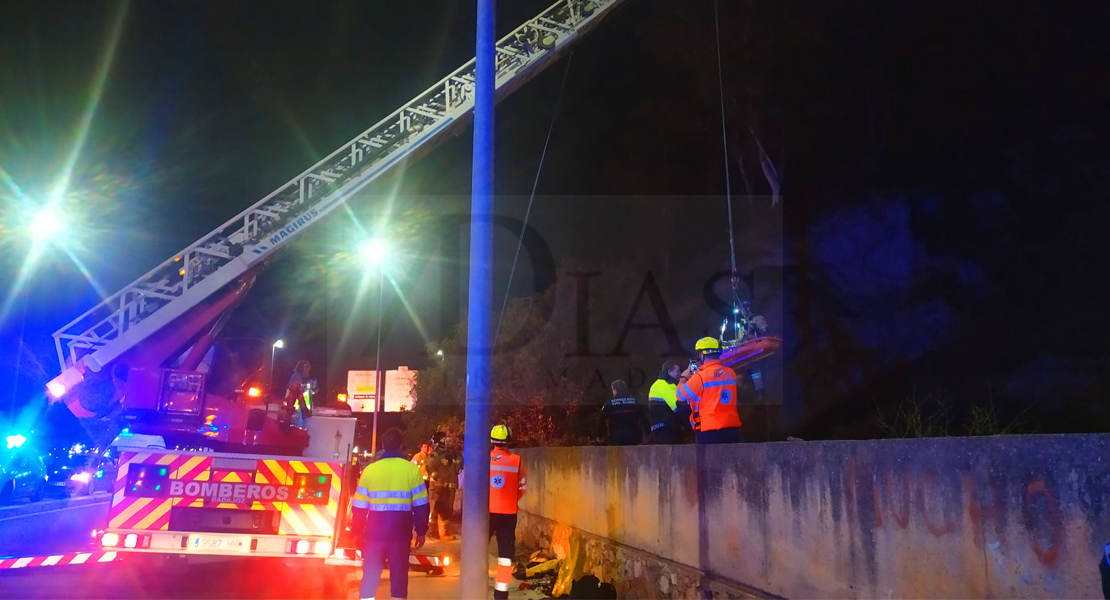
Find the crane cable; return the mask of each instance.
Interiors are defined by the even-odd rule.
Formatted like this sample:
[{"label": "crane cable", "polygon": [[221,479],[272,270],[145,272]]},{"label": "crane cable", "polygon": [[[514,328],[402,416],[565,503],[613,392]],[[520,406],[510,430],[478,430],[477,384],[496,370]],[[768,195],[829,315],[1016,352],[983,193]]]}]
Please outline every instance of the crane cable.
[{"label": "crane cable", "polygon": [[[731,190],[727,133],[727,126],[724,93],[720,35],[718,0],[714,0],[713,4],[717,62],[723,153],[728,221],[728,228],[730,252],[731,284],[734,315],[739,312],[739,280],[737,266],[734,236],[733,213],[731,201]],[[738,323],[734,323],[734,327],[738,327]]]},{"label": "crane cable", "polygon": [[557,119],[565,86],[574,53],[570,52],[568,58],[552,115],[546,139],[542,150],[529,200],[523,221],[501,309],[492,345],[495,349],[511,291],[511,287],[521,250],[529,219],[547,151]]}]

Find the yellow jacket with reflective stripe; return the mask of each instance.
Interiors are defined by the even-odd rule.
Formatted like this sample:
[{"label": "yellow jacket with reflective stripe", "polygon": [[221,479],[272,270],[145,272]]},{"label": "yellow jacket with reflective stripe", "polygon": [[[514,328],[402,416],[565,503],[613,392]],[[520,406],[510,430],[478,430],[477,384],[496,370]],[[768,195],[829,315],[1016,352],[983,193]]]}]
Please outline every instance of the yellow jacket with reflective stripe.
[{"label": "yellow jacket with reflective stripe", "polygon": [[419,468],[398,453],[385,453],[381,459],[367,466],[361,474],[356,492],[353,497],[353,514],[352,531],[357,536],[365,532],[366,539],[410,539],[414,526],[419,536],[426,534],[429,512],[427,490]]},{"label": "yellow jacket with reflective stripe", "polygon": [[661,401],[665,402],[671,411],[675,411],[677,404],[677,384],[668,381],[664,379],[658,379],[652,385],[649,392],[649,401]]}]

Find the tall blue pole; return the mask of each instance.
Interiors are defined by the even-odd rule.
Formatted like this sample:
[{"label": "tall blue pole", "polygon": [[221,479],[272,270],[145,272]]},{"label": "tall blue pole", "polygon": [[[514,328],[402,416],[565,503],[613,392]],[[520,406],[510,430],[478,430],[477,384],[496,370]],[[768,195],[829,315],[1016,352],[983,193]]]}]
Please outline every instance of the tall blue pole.
[{"label": "tall blue pole", "polygon": [[489,489],[491,345],[490,313],[492,290],[492,245],[494,96],[495,92],[495,0],[477,0],[477,25],[473,157],[467,352],[466,416],[464,460],[461,598],[488,598]]}]

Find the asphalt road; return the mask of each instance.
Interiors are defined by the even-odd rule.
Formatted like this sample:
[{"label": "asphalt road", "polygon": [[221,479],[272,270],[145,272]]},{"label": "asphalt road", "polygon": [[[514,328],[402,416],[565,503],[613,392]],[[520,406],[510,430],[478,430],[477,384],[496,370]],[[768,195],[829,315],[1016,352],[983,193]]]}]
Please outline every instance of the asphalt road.
[{"label": "asphalt road", "polygon": [[[45,600],[94,599],[258,599],[359,598],[360,570],[348,567],[327,566],[318,561],[291,564],[279,559],[260,558],[216,561],[203,564],[186,564],[177,558],[125,555],[122,560],[106,564],[15,569],[0,572],[0,598]],[[409,599],[442,600],[458,597],[458,570],[449,571],[444,576],[432,576],[415,572],[409,574]],[[389,598],[389,576],[385,573],[376,597]]]},{"label": "asphalt road", "polygon": [[93,529],[103,529],[106,524],[109,505],[107,494],[70,500],[52,500],[31,504],[16,505],[0,509],[0,556],[31,556],[56,554],[86,550],[91,547],[94,541],[91,535]]},{"label": "asphalt road", "polygon": [[[191,599],[242,599],[359,598],[360,569],[323,565],[321,561],[303,561],[263,558],[239,559],[217,559],[201,564],[189,563],[176,556],[121,554],[121,560],[109,563],[0,570],[0,599]],[[35,505],[24,505],[0,509],[0,556],[30,556],[68,553],[92,549],[91,530],[103,528],[107,517],[107,496],[68,501],[49,501]],[[459,543],[429,543],[423,553],[450,556],[452,564],[444,575],[432,576],[416,572],[409,572],[409,599],[443,600],[459,597]],[[386,572],[375,597],[389,598],[389,578]],[[541,597],[535,592],[514,591],[512,597],[521,599]],[[495,568],[496,560],[490,557],[490,569]]]}]

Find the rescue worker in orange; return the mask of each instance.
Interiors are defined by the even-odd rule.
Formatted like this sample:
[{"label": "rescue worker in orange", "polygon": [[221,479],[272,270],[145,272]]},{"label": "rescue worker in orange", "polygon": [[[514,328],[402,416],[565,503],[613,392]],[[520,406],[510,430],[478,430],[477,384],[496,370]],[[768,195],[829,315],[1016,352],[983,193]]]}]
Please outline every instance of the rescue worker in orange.
[{"label": "rescue worker in orange", "polygon": [[432,454],[432,445],[427,443],[426,442],[420,445],[420,450],[413,455],[412,464],[420,468],[420,473],[423,478],[424,476],[424,482],[427,482],[427,455]]},{"label": "rescue worker in orange", "polygon": [[515,531],[517,522],[518,502],[526,491],[526,479],[525,468],[520,456],[511,452],[508,448],[511,438],[511,431],[507,425],[500,424],[493,427],[491,431],[490,480],[490,501],[489,532],[491,537],[496,535],[498,552],[498,565],[495,578],[494,600],[506,600],[511,579],[513,559],[515,552]]},{"label": "rescue worker in orange", "polygon": [[684,381],[677,386],[678,399],[689,403],[692,412],[691,423],[694,427],[696,443],[705,444],[740,443],[742,439],[740,428],[742,424],[738,414],[737,401],[738,394],[736,372],[719,362],[720,342],[710,336],[697,341],[695,347],[701,362],[696,372],[691,373],[689,368],[683,375]]}]

